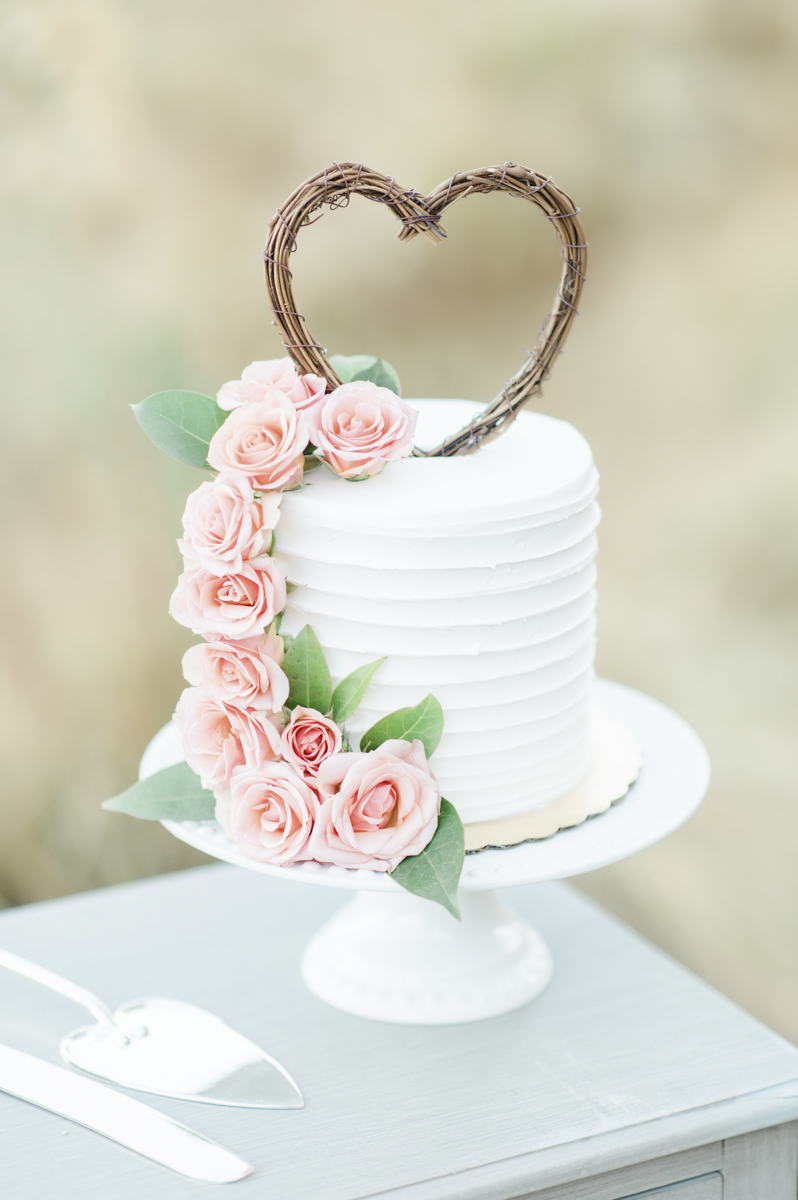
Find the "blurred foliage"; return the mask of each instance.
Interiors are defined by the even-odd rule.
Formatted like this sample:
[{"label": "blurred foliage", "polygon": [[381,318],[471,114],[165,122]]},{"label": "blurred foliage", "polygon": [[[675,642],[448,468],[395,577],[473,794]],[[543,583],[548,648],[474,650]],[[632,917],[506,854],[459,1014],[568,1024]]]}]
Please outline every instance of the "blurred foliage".
[{"label": "blurred foliage", "polygon": [[[1,598],[4,781],[0,846],[0,893],[18,903],[176,868],[199,858],[158,828],[99,810],[99,802],[132,782],[143,746],[174,709],[186,634],[165,613],[180,561],[174,542],[185,497],[200,476],[159,454],[138,429],[128,406],[155,391],[180,387],[210,394],[251,360],[281,354],[263,295],[261,252],[269,214],[298,182],[332,160],[363,160],[424,192],[456,170],[509,158],[551,174],[580,204],[592,251],[581,316],[540,407],[577,425],[591,441],[603,478],[599,670],[670,703],[698,728],[714,757],[714,786],[698,817],[658,848],[582,880],[584,888],[765,1020],[798,1038],[798,744],[798,500],[795,323],[798,312],[794,202],[798,180],[798,10],[785,0],[492,0],[408,0],[399,11],[365,2],[207,0],[7,0],[0,11],[2,468],[5,586]],[[307,230],[295,256],[296,294],[317,337],[334,352],[381,354],[398,368],[405,394],[489,398],[521,362],[549,305],[560,264],[549,226],[526,207],[499,196],[466,201],[446,216],[451,239],[434,250],[422,238],[400,246],[388,212],[358,200]]]}]

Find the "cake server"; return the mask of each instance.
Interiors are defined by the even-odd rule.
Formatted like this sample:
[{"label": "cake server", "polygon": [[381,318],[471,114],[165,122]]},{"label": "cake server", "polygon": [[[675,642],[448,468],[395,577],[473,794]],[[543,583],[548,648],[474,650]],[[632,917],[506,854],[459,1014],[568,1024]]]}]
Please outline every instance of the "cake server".
[{"label": "cake server", "polygon": [[0,1044],[0,1089],[85,1126],[189,1178],[203,1182],[222,1183],[237,1181],[252,1172],[252,1166],[219,1145],[143,1103],[21,1051]]},{"label": "cake server", "polygon": [[150,998],[127,1002],[112,1013],[102,1001],[80,986],[1,948],[0,965],[38,982],[86,1007],[96,1022],[69,1033],[61,1043],[61,1057],[76,1067],[129,1088],[179,1099],[238,1107],[280,1109],[304,1107],[303,1097],[290,1075],[273,1058],[211,1013],[184,1002],[162,998]]}]

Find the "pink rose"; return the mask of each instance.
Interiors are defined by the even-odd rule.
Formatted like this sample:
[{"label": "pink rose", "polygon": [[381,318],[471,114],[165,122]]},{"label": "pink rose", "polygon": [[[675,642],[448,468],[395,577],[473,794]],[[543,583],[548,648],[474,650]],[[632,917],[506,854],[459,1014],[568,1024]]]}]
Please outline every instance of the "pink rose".
[{"label": "pink rose", "polygon": [[441,804],[439,786],[430,771],[421,741],[388,740],[376,750],[366,753],[343,753],[326,759],[319,768],[317,781],[322,801],[311,837],[309,857],[321,862],[390,872],[406,856],[419,854],[434,836]]},{"label": "pink rose", "polygon": [[236,472],[246,475],[255,490],[282,490],[292,487],[301,480],[303,469],[303,452],[309,441],[308,427],[304,416],[297,411],[289,397],[282,392],[272,389],[260,401],[235,409],[213,436],[208,451],[208,463],[221,473]]},{"label": "pink rose", "polygon": [[186,762],[200,777],[203,787],[213,791],[227,783],[236,767],[260,767],[265,761],[277,759],[280,749],[280,734],[272,719],[263,714],[249,713],[214,699],[198,688],[188,688],[182,693],[173,719],[181,734]]},{"label": "pink rose", "polygon": [[389,461],[409,456],[413,449],[412,439],[419,414],[391,391],[367,381],[356,381],[344,384],[332,392],[323,404],[307,412],[312,442],[322,451],[333,470],[345,478],[377,474]]},{"label": "pink rose", "polygon": [[222,409],[228,411],[248,405],[262,402],[269,388],[263,384],[253,380],[246,381],[242,379],[226,382],[218,392],[216,398],[217,405]]},{"label": "pink rose", "polygon": [[186,537],[178,540],[178,547],[185,558],[195,561],[215,575],[241,570],[244,561],[269,550],[272,531],[278,522],[281,497],[279,493],[265,494],[261,500],[256,500],[249,482],[245,476],[233,472],[219,475],[213,482],[204,482],[189,496],[182,521]]},{"label": "pink rose", "polygon": [[242,769],[235,772],[228,788],[217,793],[216,816],[225,832],[241,852],[251,858],[280,865],[285,865],[308,858],[307,847],[318,806],[318,797],[290,765],[282,762],[266,762],[256,769]]},{"label": "pink rose", "polygon": [[289,724],[285,729],[281,741],[282,757],[293,765],[306,780],[314,782],[321,763],[331,756],[340,753],[342,743],[340,730],[336,724],[316,710],[295,706]]},{"label": "pink rose", "polygon": [[288,395],[298,412],[313,407],[322,400],[326,392],[326,381],[321,377],[311,374],[299,375],[290,357],[279,359],[254,362],[244,369],[241,380],[225,383],[217,395],[217,403],[222,409],[229,410],[248,404],[260,402],[269,390],[276,389]]},{"label": "pink rose", "polygon": [[327,385],[325,379],[314,374],[298,374],[290,356],[280,359],[254,362],[242,371],[242,381],[246,383],[255,382],[269,388],[275,388],[287,394],[298,411],[303,411],[313,407],[325,398]]},{"label": "pink rose", "polygon": [[285,704],[289,691],[289,681],[275,658],[276,642],[282,647],[282,639],[272,637],[267,639],[259,638],[244,642],[213,641],[191,647],[184,656],[182,661],[184,676],[189,683],[202,689],[212,699],[222,703],[261,712],[280,712]]},{"label": "pink rose", "polygon": [[265,555],[242,563],[241,571],[230,571],[222,575],[211,574],[205,568],[187,564],[187,570],[179,576],[178,585],[170,600],[169,611],[173,618],[196,633],[214,640],[213,635],[238,641],[263,632],[286,604],[286,580],[271,558]]}]

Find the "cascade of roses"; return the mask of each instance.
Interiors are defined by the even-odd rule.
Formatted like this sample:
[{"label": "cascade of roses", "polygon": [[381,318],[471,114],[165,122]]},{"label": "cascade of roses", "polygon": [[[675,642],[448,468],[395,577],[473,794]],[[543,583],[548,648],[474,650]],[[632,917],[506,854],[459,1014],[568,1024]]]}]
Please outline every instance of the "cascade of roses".
[{"label": "cascade of roses", "polygon": [[183,518],[184,536],[177,541],[186,565],[170,603],[170,615],[204,639],[183,656],[184,676],[191,686],[182,693],[175,715],[187,763],[216,798],[216,817],[237,848],[252,858],[283,865],[306,860],[387,871],[428,845],[437,826],[441,797],[420,741],[389,740],[368,753],[343,752],[342,731],[328,715],[298,705],[288,712],[289,681],[281,666],[285,649],[274,622],[286,605],[286,580],[271,555],[283,492],[301,483],[306,452],[312,444],[336,474],[352,480],[376,474],[389,461],[410,455],[417,414],[389,390],[364,381],[345,384],[328,395],[323,378],[298,374],[289,358],[250,364],[239,380],[224,384],[216,399],[230,414],[210,441],[207,461],[219,474],[190,494]]}]

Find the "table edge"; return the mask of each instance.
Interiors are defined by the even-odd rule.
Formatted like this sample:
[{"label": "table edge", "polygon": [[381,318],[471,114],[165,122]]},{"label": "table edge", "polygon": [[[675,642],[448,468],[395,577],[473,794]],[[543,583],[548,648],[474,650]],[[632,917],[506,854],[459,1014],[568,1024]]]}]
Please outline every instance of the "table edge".
[{"label": "table edge", "polygon": [[356,1200],[513,1200],[533,1190],[538,1191],[702,1146],[728,1138],[779,1125],[798,1119],[798,1077],[762,1090],[581,1140],[547,1148],[401,1187],[360,1196]]}]

